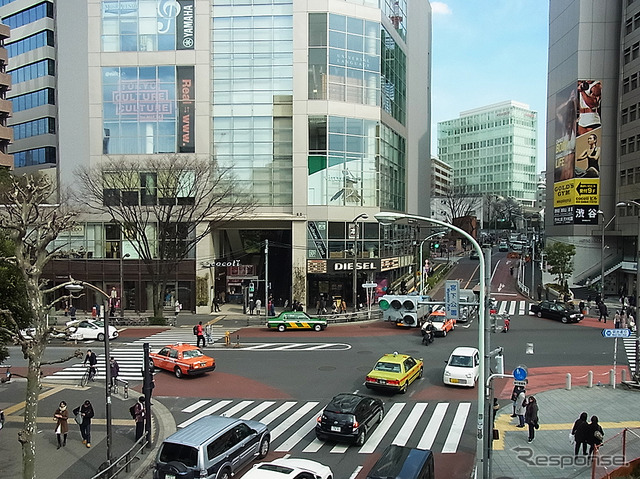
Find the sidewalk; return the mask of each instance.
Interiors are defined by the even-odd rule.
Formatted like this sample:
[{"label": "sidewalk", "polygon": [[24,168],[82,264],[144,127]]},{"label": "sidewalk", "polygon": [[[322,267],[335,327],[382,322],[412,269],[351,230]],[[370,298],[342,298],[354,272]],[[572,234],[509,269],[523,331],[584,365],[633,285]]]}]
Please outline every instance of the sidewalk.
[{"label": "sidewalk", "polygon": [[[569,443],[569,434],[575,421],[582,412],[587,412],[589,419],[594,415],[598,416],[600,424],[605,432],[605,442],[601,449],[603,456],[606,449],[611,459],[612,455],[620,456],[622,448],[622,436],[615,437],[624,427],[635,428],[640,427],[640,408],[638,404],[640,392],[625,390],[618,385],[615,389],[608,387],[579,387],[571,390],[561,389],[548,390],[535,395],[539,409],[540,428],[535,433],[535,440],[528,444],[528,428],[516,428],[517,418],[511,418],[512,404],[509,399],[499,399],[499,403],[503,406],[496,415],[495,428],[499,430],[499,439],[494,441],[491,462],[493,479],[527,478],[544,479],[577,478],[584,479],[591,478],[591,464],[582,456],[574,457],[574,446]],[[634,440],[627,441],[628,461],[640,456],[640,438],[630,435]],[[599,468],[595,477],[600,478],[605,472],[603,468]],[[609,472],[619,466],[609,466]],[[623,462],[619,456],[619,462]]]}]

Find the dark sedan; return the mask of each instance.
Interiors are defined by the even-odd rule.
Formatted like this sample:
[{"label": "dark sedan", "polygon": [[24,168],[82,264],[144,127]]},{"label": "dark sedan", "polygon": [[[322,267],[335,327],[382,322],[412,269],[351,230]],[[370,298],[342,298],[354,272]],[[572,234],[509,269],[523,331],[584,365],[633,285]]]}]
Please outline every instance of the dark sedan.
[{"label": "dark sedan", "polygon": [[562,304],[546,300],[536,304],[531,305],[530,311],[538,317],[541,318],[543,317],[561,321],[562,323],[577,322],[581,321],[585,316],[576,309],[569,308]]},{"label": "dark sedan", "polygon": [[381,399],[350,393],[343,393],[334,397],[325,408],[317,420],[315,431],[317,438],[321,440],[346,441],[353,442],[358,446],[362,446],[365,442],[371,429],[377,424],[381,422],[384,415],[384,408]]}]

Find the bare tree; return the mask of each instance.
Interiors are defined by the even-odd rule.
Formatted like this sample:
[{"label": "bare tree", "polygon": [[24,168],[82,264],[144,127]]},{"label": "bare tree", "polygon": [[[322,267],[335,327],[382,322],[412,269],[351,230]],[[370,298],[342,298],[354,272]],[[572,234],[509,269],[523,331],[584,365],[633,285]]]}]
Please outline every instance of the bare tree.
[{"label": "bare tree", "polygon": [[93,211],[106,214],[120,227],[121,239],[129,243],[145,266],[152,282],[153,312],[155,317],[163,317],[164,294],[168,278],[172,277],[179,262],[189,257],[198,242],[212,231],[235,217],[245,215],[254,209],[255,204],[250,195],[243,195],[238,183],[227,170],[219,168],[214,161],[200,159],[191,155],[154,155],[138,159],[122,158],[109,158],[92,168],[81,168],[77,174],[81,187],[83,199]]},{"label": "bare tree", "polygon": [[479,206],[481,205],[481,199],[477,194],[471,193],[466,185],[461,185],[450,189],[445,195],[440,198],[445,209],[445,215],[447,220],[452,223],[456,219],[475,215]]},{"label": "bare tree", "polygon": [[56,249],[51,247],[52,242],[63,232],[75,227],[75,213],[64,205],[48,203],[55,192],[55,186],[47,176],[14,177],[0,192],[0,227],[15,245],[13,256],[0,256],[0,263],[14,266],[20,273],[24,282],[25,294],[28,300],[31,331],[27,335],[20,328],[11,309],[0,309],[0,332],[11,335],[13,339],[21,348],[24,357],[28,360],[27,383],[23,428],[18,434],[18,439],[22,446],[23,479],[32,479],[36,478],[35,465],[38,401],[40,390],[40,373],[42,365],[63,362],[81,353],[77,351],[70,357],[47,363],[42,359],[50,337],[51,330],[47,323],[47,314],[52,307],[66,296],[50,301],[56,291],[63,288],[67,283],[51,287],[41,278],[44,267],[56,255]]}]

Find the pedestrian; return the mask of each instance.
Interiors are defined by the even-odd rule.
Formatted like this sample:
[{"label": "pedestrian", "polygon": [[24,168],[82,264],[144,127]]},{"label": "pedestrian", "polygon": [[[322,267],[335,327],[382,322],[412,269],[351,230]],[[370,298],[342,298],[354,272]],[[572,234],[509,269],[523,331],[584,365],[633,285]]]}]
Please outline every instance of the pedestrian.
[{"label": "pedestrian", "polygon": [[316,302],[316,315],[320,315],[321,313],[321,302],[319,298]]},{"label": "pedestrian", "polygon": [[512,265],[509,269],[511,277],[512,275],[513,277],[514,268]]},{"label": "pedestrian", "polygon": [[495,423],[495,419],[496,415],[500,408],[497,397],[493,399],[492,414],[493,420]]},{"label": "pedestrian", "polygon": [[608,310],[606,304],[602,301],[598,302],[599,316],[598,321],[600,322],[603,318],[606,325],[606,322],[608,314]]},{"label": "pedestrian", "polygon": [[578,307],[581,314],[586,315],[586,309],[585,303],[584,301],[580,301]]},{"label": "pedestrian", "polygon": [[270,298],[268,302],[268,312],[269,316],[276,316],[275,309],[275,305],[273,299],[274,298]]},{"label": "pedestrian", "polygon": [[518,425],[515,427],[521,428],[525,428],[525,419],[526,405],[527,407],[526,400],[526,396],[523,388],[519,393],[516,402],[516,406],[515,410],[518,418]]},{"label": "pedestrian", "polygon": [[591,295],[588,295],[587,298],[587,305],[588,311],[591,307],[592,298]]},{"label": "pedestrian", "polygon": [[543,288],[541,284],[538,284],[537,289],[537,297],[538,301],[541,301],[542,296]]},{"label": "pedestrian", "polygon": [[57,449],[66,446],[67,437],[68,431],[68,415],[67,404],[65,401],[61,401],[59,405],[54,414],[53,418],[56,423],[56,427],[55,431],[57,438],[57,442],[58,444]]},{"label": "pedestrian", "polygon": [[250,315],[254,315],[255,303],[254,299],[250,299],[249,304],[249,313]]},{"label": "pedestrian", "polygon": [[623,310],[623,314],[621,314],[620,322],[620,326],[618,326],[622,329],[627,329],[628,327],[629,314],[631,314],[624,311]]},{"label": "pedestrian", "polygon": [[345,300],[343,298],[340,304],[340,312],[344,314],[347,313],[347,305]]},{"label": "pedestrian", "polygon": [[176,299],[174,307],[175,317],[176,321],[177,320],[179,312],[182,310],[182,304]]},{"label": "pedestrian", "polygon": [[86,354],[84,360],[85,365],[89,364],[89,381],[94,381],[94,378],[97,372],[97,367],[96,369],[97,362],[97,358],[96,354],[89,349]]},{"label": "pedestrian", "polygon": [[512,403],[512,413],[511,417],[517,417],[516,410],[518,397],[521,391],[525,392],[525,388],[523,386],[515,385],[512,391],[511,399]]},{"label": "pedestrian", "polygon": [[528,442],[530,443],[534,440],[535,434],[535,430],[539,428],[538,408],[536,400],[534,396],[530,396],[528,400],[526,405],[525,416],[525,421],[528,426],[529,433],[528,438]]},{"label": "pedestrian", "polygon": [[111,387],[114,387],[119,373],[119,365],[116,360],[115,358],[111,357],[110,360],[110,371]]},{"label": "pedestrian", "polygon": [[619,310],[616,310],[615,314],[614,315],[614,328],[618,329],[619,327],[620,329],[621,315],[621,314]]},{"label": "pedestrian", "polygon": [[599,424],[599,420],[597,416],[591,416],[591,421],[588,425],[587,434],[587,442],[590,446],[589,451],[589,456],[593,455],[593,452],[598,446],[602,444],[604,437],[604,432],[602,428]]},{"label": "pedestrian", "polygon": [[71,305],[69,309],[69,315],[72,321],[75,321],[76,319],[76,307],[72,305]]},{"label": "pedestrian", "polygon": [[259,317],[261,313],[261,307],[262,303],[260,299],[258,298],[255,303],[256,313]]},{"label": "pedestrian", "polygon": [[204,336],[204,329],[202,325],[202,321],[199,321],[198,325],[194,328],[196,333],[197,338],[197,342],[196,346],[199,347],[200,343],[201,339],[203,347],[207,346],[206,345],[206,344]]},{"label": "pedestrian", "polygon": [[220,312],[219,300],[218,300],[217,296],[214,296],[213,301],[213,306],[214,312]]},{"label": "pedestrian", "polygon": [[587,438],[589,430],[589,425],[587,419],[588,416],[586,412],[582,412],[580,416],[575,422],[573,427],[571,433],[574,437],[575,443],[575,447],[574,456],[579,454],[580,447],[582,444],[583,455],[587,455]]},{"label": "pedestrian", "polygon": [[85,400],[83,404],[73,410],[73,413],[76,417],[76,421],[79,425],[82,438],[82,443],[86,445],[87,449],[91,447],[91,420],[94,416],[94,411],[92,406],[89,400]]},{"label": "pedestrian", "polygon": [[134,405],[134,409],[133,413],[136,426],[135,439],[137,441],[143,436],[144,432],[144,422],[146,414],[145,407],[145,396],[139,396],[138,402]]},{"label": "pedestrian", "polygon": [[510,326],[510,319],[509,317],[505,315],[503,320],[504,324],[502,332],[506,334],[509,330]]},{"label": "pedestrian", "polygon": [[4,411],[1,407],[0,410],[0,431],[3,427],[5,422],[5,416]]}]

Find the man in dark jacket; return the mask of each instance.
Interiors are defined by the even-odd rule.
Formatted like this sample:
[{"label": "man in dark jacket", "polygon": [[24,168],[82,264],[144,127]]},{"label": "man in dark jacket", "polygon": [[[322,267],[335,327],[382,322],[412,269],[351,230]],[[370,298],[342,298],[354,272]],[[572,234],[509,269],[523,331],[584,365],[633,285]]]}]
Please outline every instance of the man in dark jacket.
[{"label": "man in dark jacket", "polygon": [[89,366],[89,380],[94,382],[94,378],[97,372],[97,367],[96,369],[97,361],[97,357],[95,353],[88,349],[84,359],[84,364]]},{"label": "man in dark jacket", "polygon": [[604,318],[604,322],[606,325],[606,322],[608,314],[608,310],[606,305],[602,300],[599,304],[598,302],[599,316],[598,321],[601,321],[602,318]]},{"label": "man in dark jacket", "polygon": [[587,437],[589,433],[589,424],[587,420],[588,415],[584,411],[580,416],[575,422],[571,432],[574,436],[575,440],[575,450],[574,454],[577,456],[580,449],[580,445],[582,445],[583,455],[587,455]]}]

